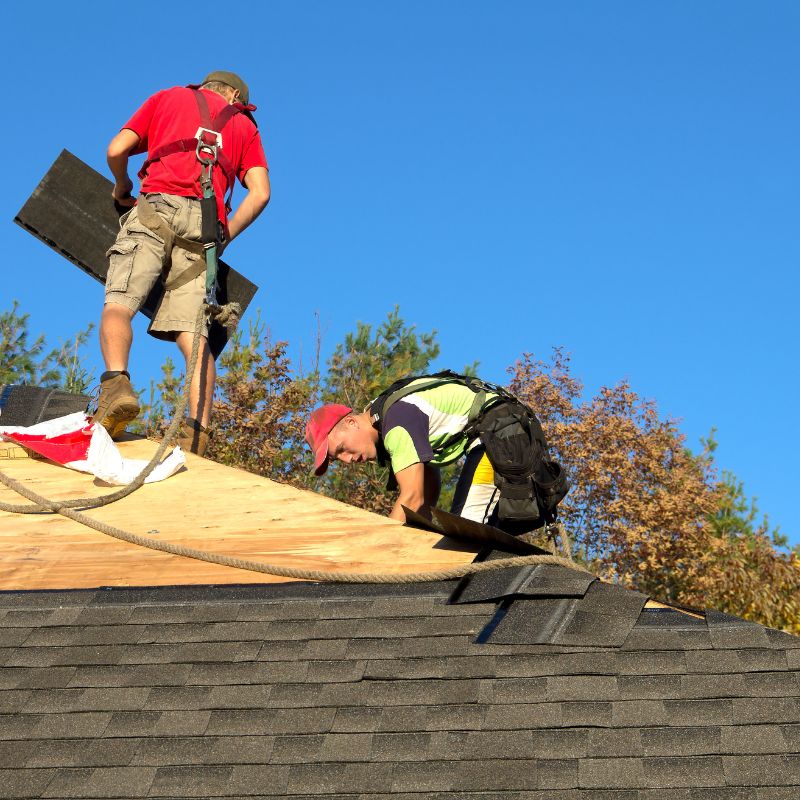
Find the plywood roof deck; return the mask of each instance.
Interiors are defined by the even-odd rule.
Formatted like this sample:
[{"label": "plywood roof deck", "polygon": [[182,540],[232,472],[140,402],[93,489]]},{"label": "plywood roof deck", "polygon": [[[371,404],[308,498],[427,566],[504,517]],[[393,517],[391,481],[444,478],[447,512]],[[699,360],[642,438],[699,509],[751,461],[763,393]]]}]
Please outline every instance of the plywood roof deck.
[{"label": "plywood roof deck", "polygon": [[[213,552],[282,565],[347,572],[416,572],[472,562],[475,551],[431,533],[405,527],[397,522],[316,494],[276,483],[250,473],[187,454],[187,469],[162,482],[146,485],[132,495],[112,505],[86,512],[89,516],[131,532]],[[96,588],[102,586],[141,586],[280,582],[287,579],[167,554],[116,540],[57,514],[13,514],[0,511],[0,590]],[[46,462],[25,458],[0,461],[0,470],[46,497],[64,499],[103,495],[115,488],[93,483],[93,477]],[[158,445],[142,439],[119,443],[125,457],[149,459]],[[1,484],[0,501],[17,504],[28,502]]]}]

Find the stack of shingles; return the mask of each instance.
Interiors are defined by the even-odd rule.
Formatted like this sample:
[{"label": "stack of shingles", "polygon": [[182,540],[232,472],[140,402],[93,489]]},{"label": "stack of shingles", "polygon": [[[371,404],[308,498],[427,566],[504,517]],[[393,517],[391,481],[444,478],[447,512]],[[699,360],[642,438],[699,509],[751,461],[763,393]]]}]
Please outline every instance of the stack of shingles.
[{"label": "stack of shingles", "polygon": [[[509,576],[524,592],[483,602],[447,604],[454,585],[350,587],[299,584],[57,593],[37,592],[1,594],[0,795],[18,797],[324,797],[328,800],[449,798],[553,800],[797,800],[800,783],[799,639],[712,612],[704,619],[669,610],[624,611],[641,603],[641,596],[594,582],[576,589],[574,576],[533,569],[527,577]],[[604,619],[614,607],[631,623],[622,644],[599,644],[590,621],[620,637],[619,624]],[[572,584],[567,597],[553,596],[558,584]]]}]

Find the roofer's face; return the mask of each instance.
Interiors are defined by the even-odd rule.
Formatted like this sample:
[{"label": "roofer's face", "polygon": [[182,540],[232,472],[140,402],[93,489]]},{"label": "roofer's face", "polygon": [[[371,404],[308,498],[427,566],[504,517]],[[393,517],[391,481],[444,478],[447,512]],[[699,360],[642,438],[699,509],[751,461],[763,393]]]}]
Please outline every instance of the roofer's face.
[{"label": "roofer's face", "polygon": [[367,427],[360,421],[354,417],[345,417],[331,432],[328,437],[328,449],[329,457],[346,463],[358,463],[375,460],[377,456],[375,431],[371,426]]}]

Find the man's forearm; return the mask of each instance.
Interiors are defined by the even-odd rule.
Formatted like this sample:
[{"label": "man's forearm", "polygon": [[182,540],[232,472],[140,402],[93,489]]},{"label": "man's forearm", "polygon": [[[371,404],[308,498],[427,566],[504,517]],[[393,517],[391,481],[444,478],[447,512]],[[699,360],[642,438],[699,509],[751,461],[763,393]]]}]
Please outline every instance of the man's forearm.
[{"label": "man's forearm", "polygon": [[114,154],[110,153],[107,156],[107,162],[110,170],[115,180],[119,184],[125,183],[129,179],[128,170],[129,153]]},{"label": "man's forearm", "polygon": [[389,515],[390,518],[399,520],[405,522],[405,514],[403,510],[403,506],[413,511],[418,511],[424,506],[424,498],[420,495],[414,495],[404,496],[400,494]]},{"label": "man's forearm", "polygon": [[246,196],[228,222],[229,241],[233,239],[249,226],[261,213],[266,206],[269,200],[269,194],[258,193],[250,191]]}]

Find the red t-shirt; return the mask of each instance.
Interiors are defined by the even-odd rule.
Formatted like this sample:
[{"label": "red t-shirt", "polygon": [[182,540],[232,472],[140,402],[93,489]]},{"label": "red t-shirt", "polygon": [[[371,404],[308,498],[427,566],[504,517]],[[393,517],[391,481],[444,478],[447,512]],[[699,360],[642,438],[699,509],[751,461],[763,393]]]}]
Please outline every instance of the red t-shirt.
[{"label": "red t-shirt", "polygon": [[[133,154],[154,152],[157,148],[177,140],[194,137],[201,123],[197,102],[191,89],[184,87],[174,87],[156,93],[146,100],[124,127],[135,132],[142,139]],[[203,197],[199,181],[201,167],[193,151],[169,155],[150,164],[141,186],[141,192],[156,192],[187,197]],[[243,185],[246,172],[253,167],[268,167],[258,129],[245,114],[239,113],[229,120],[222,132],[223,151],[233,166],[237,178]],[[228,188],[223,170],[217,165],[213,170],[213,180],[220,219],[226,224],[225,198]],[[212,120],[227,104],[226,99],[211,90],[200,90],[206,98]]]}]

